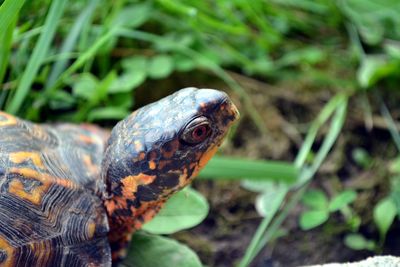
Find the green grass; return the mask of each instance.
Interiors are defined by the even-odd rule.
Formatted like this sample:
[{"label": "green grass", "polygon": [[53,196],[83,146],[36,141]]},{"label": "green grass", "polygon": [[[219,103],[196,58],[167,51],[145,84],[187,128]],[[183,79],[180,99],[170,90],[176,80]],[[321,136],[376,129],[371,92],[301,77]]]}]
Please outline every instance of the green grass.
[{"label": "green grass", "polygon": [[20,109],[31,88],[32,84],[47,53],[54,36],[60,19],[63,13],[64,8],[68,0],[53,0],[50,9],[38,40],[33,50],[25,70],[22,75],[19,85],[16,90],[9,105],[6,107],[6,111],[15,115]]}]

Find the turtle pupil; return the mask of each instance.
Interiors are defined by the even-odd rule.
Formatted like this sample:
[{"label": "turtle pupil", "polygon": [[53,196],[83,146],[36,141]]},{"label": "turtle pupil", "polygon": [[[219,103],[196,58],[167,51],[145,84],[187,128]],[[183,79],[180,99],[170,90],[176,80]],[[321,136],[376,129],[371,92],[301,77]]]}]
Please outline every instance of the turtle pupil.
[{"label": "turtle pupil", "polygon": [[200,126],[199,126],[193,131],[192,135],[194,139],[198,141],[202,141],[206,136],[207,134],[207,130],[206,126],[202,125]]}]

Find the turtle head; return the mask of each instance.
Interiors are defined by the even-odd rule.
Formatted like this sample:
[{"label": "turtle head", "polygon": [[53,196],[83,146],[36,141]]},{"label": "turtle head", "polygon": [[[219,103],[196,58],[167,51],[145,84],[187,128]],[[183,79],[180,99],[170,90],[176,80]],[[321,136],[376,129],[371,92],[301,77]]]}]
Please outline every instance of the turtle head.
[{"label": "turtle head", "polygon": [[112,228],[113,218],[124,216],[134,218],[132,227],[136,229],[140,228],[142,223],[150,219],[154,215],[169,196],[189,183],[205,165],[214,154],[222,142],[233,122],[237,120],[239,115],[238,110],[225,93],[217,90],[207,89],[185,88],[171,95],[137,110],[114,127],[105,154],[102,166],[102,174],[108,187],[110,198],[106,203]]}]

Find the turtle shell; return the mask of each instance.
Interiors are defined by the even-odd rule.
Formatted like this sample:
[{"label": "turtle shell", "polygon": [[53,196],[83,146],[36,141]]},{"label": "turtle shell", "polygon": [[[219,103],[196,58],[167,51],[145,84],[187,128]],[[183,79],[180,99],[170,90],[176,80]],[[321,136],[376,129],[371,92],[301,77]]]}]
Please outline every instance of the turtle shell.
[{"label": "turtle shell", "polygon": [[22,120],[0,111],[0,266],[111,266],[111,254],[107,236],[109,228],[106,214],[101,197],[103,192],[102,183],[99,178],[101,160],[107,133],[93,126],[84,125],[80,126],[64,124],[53,126],[35,124]]}]

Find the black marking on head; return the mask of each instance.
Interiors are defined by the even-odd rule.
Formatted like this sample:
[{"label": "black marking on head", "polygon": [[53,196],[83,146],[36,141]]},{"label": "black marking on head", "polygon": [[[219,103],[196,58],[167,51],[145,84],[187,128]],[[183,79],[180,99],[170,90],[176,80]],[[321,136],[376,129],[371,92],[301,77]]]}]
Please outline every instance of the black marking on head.
[{"label": "black marking on head", "polygon": [[115,215],[117,216],[121,216],[125,217],[128,216],[132,216],[132,211],[129,209],[125,209],[126,208],[122,209],[116,209],[114,212]]},{"label": "black marking on head", "polygon": [[148,186],[151,188],[162,188],[166,189],[168,188],[172,188],[178,185],[179,183],[179,178],[180,174],[176,172],[169,172],[158,179],[154,179],[156,180]]},{"label": "black marking on head", "polygon": [[153,201],[158,199],[159,198],[162,191],[159,187],[151,187],[147,185],[139,185],[137,191],[135,195],[136,197],[139,201],[145,201],[145,202],[149,201]]}]

